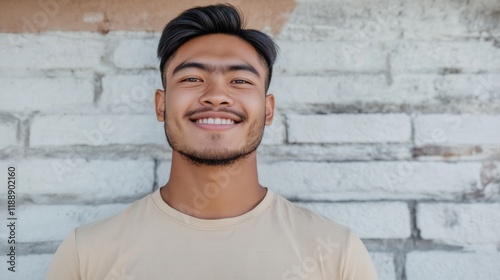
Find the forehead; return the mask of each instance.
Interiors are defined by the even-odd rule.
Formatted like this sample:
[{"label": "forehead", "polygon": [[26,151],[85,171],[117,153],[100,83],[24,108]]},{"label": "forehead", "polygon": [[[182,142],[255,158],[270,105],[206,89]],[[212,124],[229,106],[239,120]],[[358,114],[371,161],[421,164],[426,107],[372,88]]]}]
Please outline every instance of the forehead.
[{"label": "forehead", "polygon": [[252,65],[263,77],[266,71],[266,65],[253,46],[244,40],[235,36],[224,34],[211,34],[201,36],[190,40],[184,44],[177,50],[175,54],[167,64],[165,70],[167,74],[172,72],[175,67],[181,63],[192,61],[214,64],[240,64],[242,63]]}]

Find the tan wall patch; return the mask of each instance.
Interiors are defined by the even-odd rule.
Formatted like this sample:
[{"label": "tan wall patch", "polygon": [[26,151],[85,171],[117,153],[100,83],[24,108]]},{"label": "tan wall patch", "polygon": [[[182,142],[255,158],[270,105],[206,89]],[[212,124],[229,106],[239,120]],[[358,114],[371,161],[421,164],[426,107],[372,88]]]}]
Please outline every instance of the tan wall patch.
[{"label": "tan wall patch", "polygon": [[[104,32],[121,30],[140,31],[161,31],[166,23],[181,12],[191,7],[219,3],[220,1],[195,0],[191,1],[155,0],[111,0],[105,1],[91,0],[3,0],[0,3],[0,32],[19,33],[33,33],[47,31],[85,31]],[[259,29],[269,28],[274,35],[278,34],[295,7],[295,0],[284,0],[268,1],[264,0],[248,1],[227,1],[240,9],[246,17],[247,27]]]}]

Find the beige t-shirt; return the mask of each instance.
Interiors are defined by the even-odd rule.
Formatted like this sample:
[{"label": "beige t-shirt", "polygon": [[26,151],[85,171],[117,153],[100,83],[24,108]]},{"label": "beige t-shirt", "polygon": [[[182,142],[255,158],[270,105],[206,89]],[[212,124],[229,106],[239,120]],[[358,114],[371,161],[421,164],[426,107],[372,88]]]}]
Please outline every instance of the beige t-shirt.
[{"label": "beige t-shirt", "polygon": [[46,280],[161,280],[170,279],[179,280],[219,279],[285,280],[346,279],[368,280],[377,279],[375,269],[361,240],[347,228],[309,210],[294,204],[268,189],[266,197],[251,211],[237,217],[211,220],[194,218],[172,208],[162,200],[159,190],[135,202],[119,215],[74,229],[58,248],[47,273]]}]

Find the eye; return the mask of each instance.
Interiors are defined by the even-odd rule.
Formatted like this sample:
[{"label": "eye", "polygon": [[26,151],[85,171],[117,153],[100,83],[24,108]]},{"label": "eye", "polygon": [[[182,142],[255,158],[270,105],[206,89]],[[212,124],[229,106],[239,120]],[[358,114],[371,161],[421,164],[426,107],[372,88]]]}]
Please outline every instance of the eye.
[{"label": "eye", "polygon": [[180,81],[183,82],[202,82],[204,81],[200,79],[195,77],[190,77],[186,78]]},{"label": "eye", "polygon": [[234,79],[236,80],[232,80],[231,83],[236,84],[251,84],[249,81],[241,79]]}]

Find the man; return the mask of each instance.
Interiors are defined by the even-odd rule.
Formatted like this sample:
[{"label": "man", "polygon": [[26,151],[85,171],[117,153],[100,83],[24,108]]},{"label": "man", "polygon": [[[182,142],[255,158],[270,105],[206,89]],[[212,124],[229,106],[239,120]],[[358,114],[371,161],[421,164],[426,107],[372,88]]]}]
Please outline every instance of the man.
[{"label": "man", "polygon": [[155,93],[156,113],[158,120],[164,123],[167,139],[173,151],[170,177],[167,183],[157,191],[134,203],[123,212],[108,219],[77,228],[61,244],[55,255],[46,279],[55,280],[85,279],[89,280],[110,279],[260,279],[377,279],[375,270],[363,243],[349,229],[292,203],[259,184],[257,173],[256,150],[262,138],[265,125],[271,125],[274,112],[274,96],[267,93],[278,48],[271,38],[259,31],[242,29],[240,15],[231,5],[216,5],[187,10],[169,23],[164,29],[158,48],[163,88]]}]

